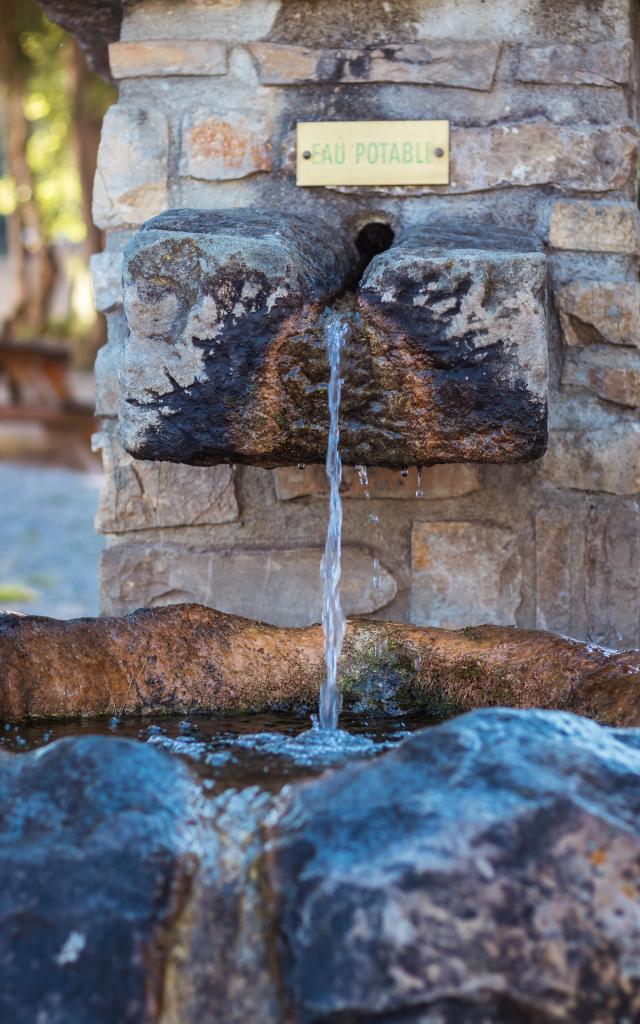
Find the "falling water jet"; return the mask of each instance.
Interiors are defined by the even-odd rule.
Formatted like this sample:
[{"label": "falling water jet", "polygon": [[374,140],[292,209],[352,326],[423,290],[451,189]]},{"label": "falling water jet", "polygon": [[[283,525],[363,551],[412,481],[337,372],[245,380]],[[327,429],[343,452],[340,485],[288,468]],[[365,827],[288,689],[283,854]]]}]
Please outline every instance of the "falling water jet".
[{"label": "falling water jet", "polygon": [[323,627],[327,676],[321,689],[318,725],[321,729],[336,730],[342,699],[337,686],[337,665],[343,642],[346,623],[340,600],[342,511],[340,488],[342,477],[342,466],[339,450],[339,412],[341,388],[340,369],[341,350],[348,330],[348,323],[340,314],[328,314],[325,323],[325,335],[330,372],[328,391],[328,400],[330,421],[326,462],[326,471],[330,486],[329,517],[324,554],[321,565],[321,574],[324,585],[323,614]]}]

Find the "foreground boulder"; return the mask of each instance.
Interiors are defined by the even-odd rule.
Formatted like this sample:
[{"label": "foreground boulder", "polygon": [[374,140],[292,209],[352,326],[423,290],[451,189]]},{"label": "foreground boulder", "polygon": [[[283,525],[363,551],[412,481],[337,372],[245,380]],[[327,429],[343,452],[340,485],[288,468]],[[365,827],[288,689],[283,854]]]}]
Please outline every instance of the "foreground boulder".
[{"label": "foreground boulder", "polygon": [[637,1020],[640,1013],[640,918],[637,863],[640,847],[640,732],[614,733],[567,715],[500,711],[478,712],[417,735],[373,764],[350,766],[289,792],[272,827],[269,848],[272,885],[277,895],[284,984],[297,1021],[400,1021],[407,1024],[613,1022]]},{"label": "foreground boulder", "polygon": [[[79,716],[214,712],[222,713],[315,705],[325,673],[322,627],[281,628],[226,614],[201,605],[175,605],[137,611],[125,617],[67,620],[0,614],[0,720],[42,719]],[[456,631],[376,621],[350,620],[338,672],[347,705],[389,711],[408,708],[441,717],[482,706],[544,707],[571,710],[611,725],[640,725],[640,657],[637,651],[616,653],[544,632],[494,626],[473,627]]]},{"label": "foreground boulder", "polygon": [[637,865],[640,858],[640,732],[608,729],[566,713],[493,709],[476,712],[415,734],[388,754],[327,772],[311,782],[290,784],[276,798],[252,788],[202,799],[186,768],[165,754],[136,742],[111,738],[66,739],[32,754],[0,756],[0,972],[0,1019],[17,1024],[128,1024],[310,1024],[314,1023],[403,1024],[619,1024],[640,1019],[640,909]]},{"label": "foreground boulder", "polygon": [[131,1024],[158,1019],[162,996],[165,951],[172,924],[182,908],[188,883],[188,833],[195,788],[181,762],[126,740],[88,737],[61,741],[25,758],[0,753],[0,976],[0,1020],[13,1024]]}]

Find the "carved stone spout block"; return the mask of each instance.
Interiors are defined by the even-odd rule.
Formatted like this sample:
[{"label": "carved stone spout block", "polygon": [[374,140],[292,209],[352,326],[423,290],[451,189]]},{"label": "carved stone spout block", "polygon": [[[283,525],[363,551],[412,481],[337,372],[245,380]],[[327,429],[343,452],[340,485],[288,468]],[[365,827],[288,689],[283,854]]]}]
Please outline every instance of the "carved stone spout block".
[{"label": "carved stone spout block", "polygon": [[326,388],[329,374],[323,333],[328,307],[338,308],[351,325],[342,358],[341,452],[345,463],[389,466],[470,461],[525,461],[540,456],[545,448],[547,369],[545,256],[530,238],[486,224],[464,229],[436,224],[403,234],[389,250],[372,258],[354,291],[358,255],[350,241],[334,227],[318,220],[235,211],[219,212],[177,210],[149,221],[130,243],[125,254],[124,287],[129,336],[121,370],[122,397],[120,419],[124,445],[135,457],[202,465],[228,461],[269,466],[322,462],[326,454],[328,419]]}]

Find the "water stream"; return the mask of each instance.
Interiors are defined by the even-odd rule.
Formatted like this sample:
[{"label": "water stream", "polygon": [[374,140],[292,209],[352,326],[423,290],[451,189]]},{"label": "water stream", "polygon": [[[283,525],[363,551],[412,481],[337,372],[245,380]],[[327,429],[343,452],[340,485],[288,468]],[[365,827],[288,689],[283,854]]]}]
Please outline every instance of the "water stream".
[{"label": "water stream", "polygon": [[320,693],[319,724],[321,729],[336,729],[341,706],[341,695],[337,685],[337,665],[343,642],[346,623],[340,600],[342,514],[342,502],[340,491],[342,476],[342,466],[339,450],[339,413],[341,389],[340,364],[342,347],[349,328],[346,320],[340,313],[329,313],[326,319],[324,328],[330,372],[328,391],[328,401],[330,421],[326,462],[326,471],[330,487],[329,518],[324,553],[321,565],[321,576],[324,584],[323,623],[327,676]]}]

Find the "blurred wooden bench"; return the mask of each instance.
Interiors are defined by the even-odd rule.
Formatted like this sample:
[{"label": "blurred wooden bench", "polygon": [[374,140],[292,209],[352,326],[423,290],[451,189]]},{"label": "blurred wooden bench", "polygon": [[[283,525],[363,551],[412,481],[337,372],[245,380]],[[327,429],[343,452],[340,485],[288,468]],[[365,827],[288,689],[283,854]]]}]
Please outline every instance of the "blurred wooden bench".
[{"label": "blurred wooden bench", "polygon": [[5,394],[5,400],[0,399],[0,423],[33,423],[42,425],[51,436],[54,459],[56,446],[71,446],[73,451],[61,452],[66,463],[70,454],[72,462],[88,466],[94,463],[91,453],[91,435],[97,426],[91,406],[76,400],[72,392],[69,354],[65,348],[41,343],[23,343],[0,339],[0,385]]}]

